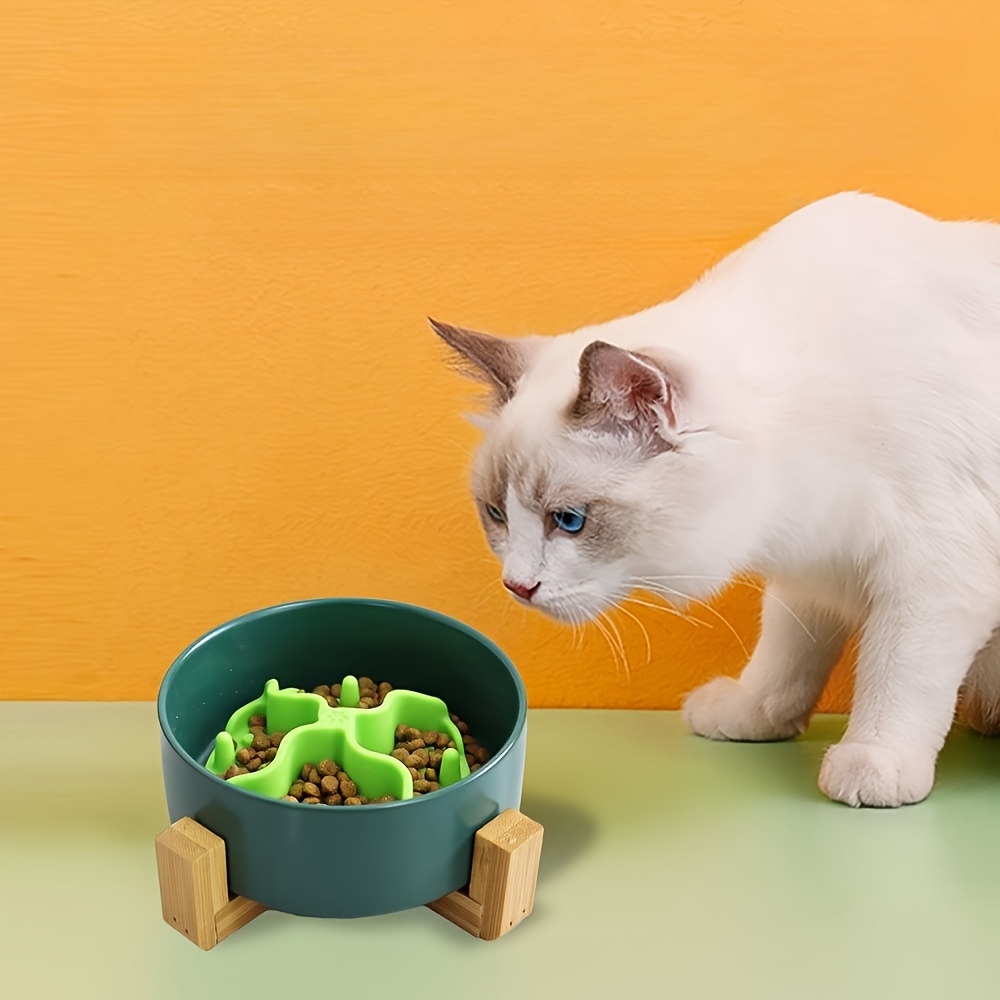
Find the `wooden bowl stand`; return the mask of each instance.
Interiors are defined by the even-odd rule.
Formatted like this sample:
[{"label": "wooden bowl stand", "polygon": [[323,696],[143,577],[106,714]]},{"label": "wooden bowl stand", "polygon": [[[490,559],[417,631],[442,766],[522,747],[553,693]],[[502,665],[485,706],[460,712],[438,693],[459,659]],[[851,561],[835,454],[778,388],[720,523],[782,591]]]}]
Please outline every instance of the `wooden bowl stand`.
[{"label": "wooden bowl stand", "polygon": [[[544,828],[516,810],[507,810],[476,831],[471,874],[468,886],[430,903],[426,906],[477,938],[493,941],[518,925],[532,911]],[[168,924],[204,950],[208,950],[258,916],[266,907],[243,897],[229,894],[225,841],[196,821],[185,816],[163,831],[155,840],[155,845],[163,918]]]}]

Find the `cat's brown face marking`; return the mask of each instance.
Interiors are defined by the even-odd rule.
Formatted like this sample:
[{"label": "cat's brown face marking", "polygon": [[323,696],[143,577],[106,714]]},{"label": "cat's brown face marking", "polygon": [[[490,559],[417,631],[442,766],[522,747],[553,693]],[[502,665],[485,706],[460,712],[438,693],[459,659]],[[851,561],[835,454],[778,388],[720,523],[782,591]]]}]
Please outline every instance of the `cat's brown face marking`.
[{"label": "cat's brown face marking", "polygon": [[[485,439],[473,465],[472,488],[488,543],[504,566],[503,577],[528,586],[540,584],[532,603],[557,618],[576,621],[606,607],[609,592],[624,596],[621,582],[608,586],[609,579],[620,580],[620,571],[637,539],[642,537],[635,505],[620,498],[621,486],[630,480],[619,457],[617,464],[591,442],[577,440],[569,429],[546,439],[522,427],[519,434],[502,427]],[[563,527],[566,511],[582,511],[586,518],[580,531],[568,531]]]},{"label": "cat's brown face marking", "polygon": [[502,511],[506,500],[508,483],[511,475],[509,459],[503,449],[493,448],[481,451],[473,468],[472,489],[477,500],[484,504],[493,504]]},{"label": "cat's brown face marking", "polygon": [[629,540],[636,537],[634,513],[624,506],[607,500],[592,500],[587,505],[587,523],[577,538],[577,544],[581,552],[593,561],[610,562],[624,557],[630,550]]}]

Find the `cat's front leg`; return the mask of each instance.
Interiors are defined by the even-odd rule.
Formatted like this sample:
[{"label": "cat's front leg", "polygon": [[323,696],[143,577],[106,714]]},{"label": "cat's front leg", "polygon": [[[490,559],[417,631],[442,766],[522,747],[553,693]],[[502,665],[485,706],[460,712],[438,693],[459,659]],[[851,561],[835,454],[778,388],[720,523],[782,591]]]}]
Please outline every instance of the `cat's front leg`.
[{"label": "cat's front leg", "polygon": [[932,790],[937,756],[952,724],[959,687],[978,650],[986,644],[1000,614],[995,596],[985,598],[966,594],[966,603],[945,607],[929,598],[897,593],[874,603],[860,643],[854,704],[848,728],[841,742],[828,749],[820,771],[819,786],[829,798],[854,806],[894,807],[923,800]]},{"label": "cat's front leg", "polygon": [[805,600],[790,587],[773,583],[768,586],[764,599],[761,636],[751,658],[739,680],[727,677],[717,678],[690,694],[684,703],[684,718],[695,733],[712,739],[743,741],[771,741],[792,738],[804,730],[833,668],[842,651],[848,631],[843,619],[824,608]]}]

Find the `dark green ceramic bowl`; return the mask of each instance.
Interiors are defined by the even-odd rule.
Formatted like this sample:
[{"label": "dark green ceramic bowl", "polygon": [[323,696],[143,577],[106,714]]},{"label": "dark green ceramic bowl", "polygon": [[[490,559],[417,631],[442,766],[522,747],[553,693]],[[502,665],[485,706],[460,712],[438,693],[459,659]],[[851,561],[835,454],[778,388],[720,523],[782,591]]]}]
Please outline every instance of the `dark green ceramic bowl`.
[{"label": "dark green ceramic bowl", "polygon": [[[166,672],[158,697],[164,781],[170,821],[189,815],[226,840],[230,891],[281,911],[309,916],[346,917],[373,915],[424,905],[468,883],[475,831],[502,811],[519,806],[526,744],[526,697],[522,682],[510,660],[489,640],[460,622],[422,608],[380,600],[347,598],[304,601],[256,611],[216,628],[186,649]],[[285,687],[310,688],[337,680],[349,672],[442,698],[492,755],[489,763],[459,783],[413,800],[357,807],[304,806],[259,796],[227,783],[202,767],[232,711],[258,697],[270,677]]]}]

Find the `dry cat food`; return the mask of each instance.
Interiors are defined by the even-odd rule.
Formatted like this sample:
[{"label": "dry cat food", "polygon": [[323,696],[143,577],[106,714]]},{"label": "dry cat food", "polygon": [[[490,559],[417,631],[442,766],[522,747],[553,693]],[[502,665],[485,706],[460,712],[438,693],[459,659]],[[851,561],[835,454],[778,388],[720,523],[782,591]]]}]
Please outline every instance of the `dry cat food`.
[{"label": "dry cat food", "polygon": [[[385,682],[377,684],[369,677],[362,676],[358,678],[358,685],[360,700],[356,707],[360,709],[367,709],[380,706],[385,698],[393,689],[391,685]],[[342,691],[342,685],[338,683],[331,685],[321,685],[314,688],[312,693],[322,696],[331,707],[340,707],[339,699]]]},{"label": "dry cat food", "polygon": [[284,800],[309,804],[342,805],[362,805],[394,801],[392,795],[372,800],[359,794],[356,784],[344,770],[333,760],[325,759],[315,765],[308,763],[304,764],[301,770],[299,779],[292,784]]},{"label": "dry cat food", "polygon": [[[394,801],[392,795],[372,800],[360,794],[354,780],[334,760],[324,759],[315,764],[308,762],[302,765],[299,777],[290,787],[283,800],[314,805],[363,805]],[[446,734],[401,725],[395,730],[394,747],[390,755],[403,763],[410,772],[415,796],[440,790],[438,775],[443,751],[456,745]],[[254,738],[250,746],[237,752],[236,761],[222,776],[227,779],[266,767],[275,757],[284,733],[267,733],[266,717],[257,715],[250,718],[249,727]],[[475,772],[489,760],[489,753],[469,733],[467,724],[454,714],[449,715],[462,737],[464,752],[471,772]],[[358,682],[360,701],[356,707],[361,710],[378,707],[393,689],[389,683],[376,684],[370,677],[359,677]],[[311,692],[324,698],[331,707],[340,707],[341,684],[319,685]]]},{"label": "dry cat food", "polygon": [[236,754],[236,762],[222,775],[226,780],[240,774],[256,771],[266,766],[276,757],[278,747],[285,734],[280,732],[268,734],[266,730],[266,717],[257,715],[250,718],[249,727],[253,737],[250,747],[239,750]]}]

